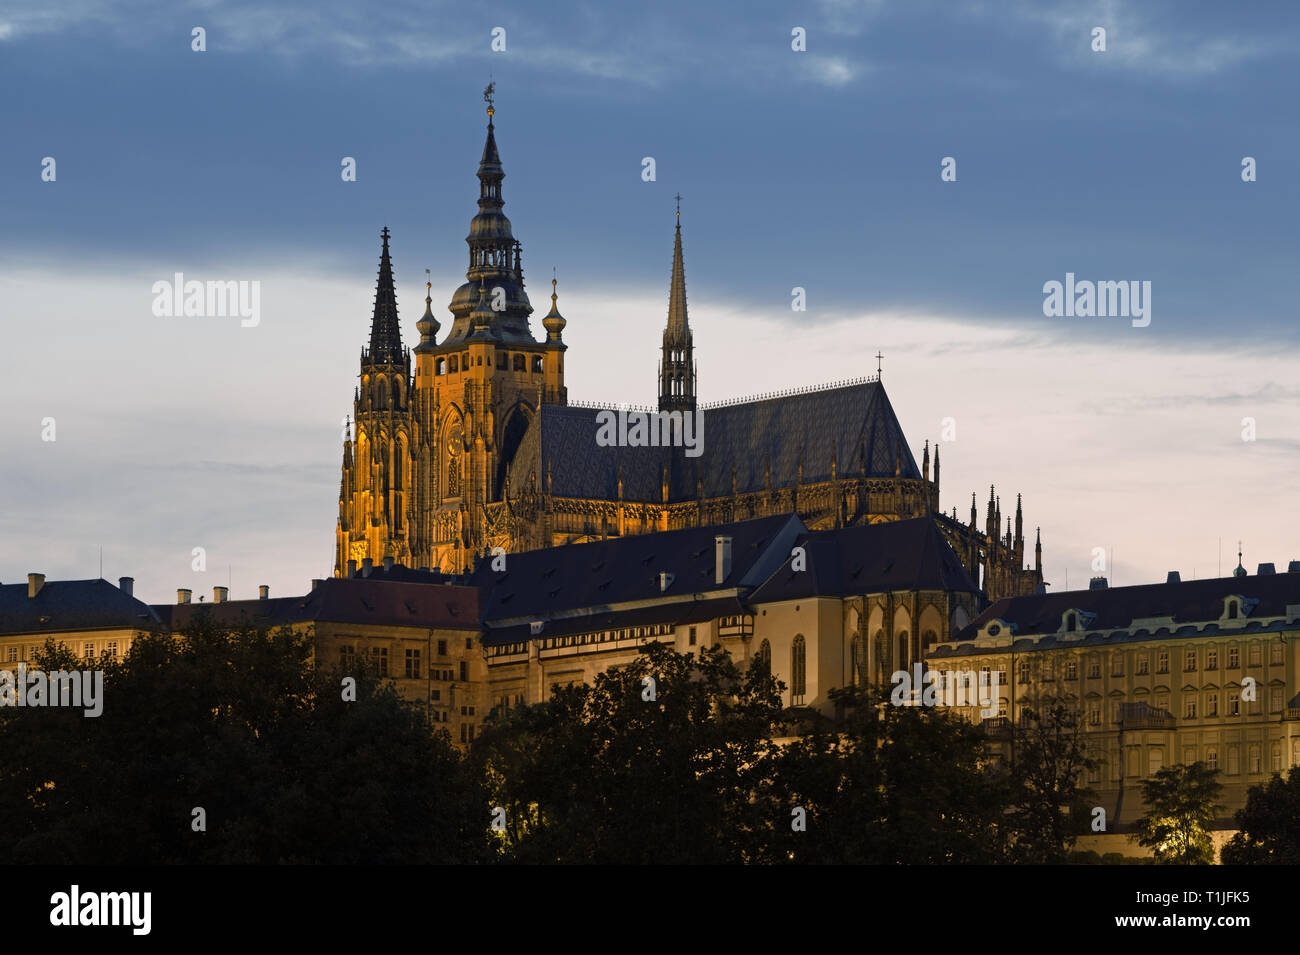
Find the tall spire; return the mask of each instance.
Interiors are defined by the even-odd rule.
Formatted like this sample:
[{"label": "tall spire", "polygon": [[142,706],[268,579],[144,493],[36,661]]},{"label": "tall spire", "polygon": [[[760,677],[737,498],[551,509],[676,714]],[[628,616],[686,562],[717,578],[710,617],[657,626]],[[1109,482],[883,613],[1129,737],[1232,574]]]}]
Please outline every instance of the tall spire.
[{"label": "tall spire", "polygon": [[659,377],[659,410],[694,411],[696,402],[696,386],[693,353],[693,338],[688,322],[680,218],[680,205],[681,195],[677,195],[676,223],[668,318],[662,341],[662,353]]},{"label": "tall spire", "polygon": [[456,292],[449,307],[455,319],[443,344],[454,344],[472,335],[476,327],[470,316],[477,304],[479,285],[485,285],[498,308],[494,308],[492,320],[485,334],[502,341],[515,342],[536,342],[528,326],[532,309],[524,287],[521,260],[521,247],[513,235],[510,221],[503,213],[502,183],[505,177],[495,137],[494,116],[494,83],[484,91],[489,122],[477,174],[480,184],[478,211],[472,220],[467,241],[469,248],[469,264],[465,282]]},{"label": "tall spire", "polygon": [[436,348],[436,335],[440,328],[440,324],[432,313],[431,284],[429,277],[430,270],[426,268],[426,310],[416,325],[421,337],[419,344],[414,349],[416,353],[431,351]]},{"label": "tall spire", "polygon": [[389,246],[389,229],[385,226],[381,233],[382,245],[368,359],[373,364],[399,364],[403,361],[400,329]]}]

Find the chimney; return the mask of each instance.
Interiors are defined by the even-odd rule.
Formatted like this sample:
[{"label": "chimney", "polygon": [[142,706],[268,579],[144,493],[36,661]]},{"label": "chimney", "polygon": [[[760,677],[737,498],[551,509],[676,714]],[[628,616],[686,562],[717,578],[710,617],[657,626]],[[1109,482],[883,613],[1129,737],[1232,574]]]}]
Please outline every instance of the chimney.
[{"label": "chimney", "polygon": [[1091,578],[1089,586],[1089,590],[1104,590],[1108,588],[1107,578],[1104,576],[1096,576]]},{"label": "chimney", "polygon": [[362,560],[362,576],[368,578],[370,575],[373,568],[373,559],[368,557]]},{"label": "chimney", "polygon": [[354,559],[350,559],[347,563],[347,577],[352,578],[356,576],[357,570],[357,561]]},{"label": "chimney", "polygon": [[719,535],[715,537],[715,585],[722,585],[730,575],[732,562],[732,537]]},{"label": "chimney", "polygon": [[385,572],[391,571],[394,563],[394,560],[392,556],[387,556],[383,558],[383,565]]},{"label": "chimney", "polygon": [[38,573],[28,573],[28,599],[35,598],[39,593],[43,587],[45,582],[45,575]]},{"label": "chimney", "polygon": [[183,588],[179,588],[177,591],[177,604],[190,604],[191,602],[192,593],[191,589]]},{"label": "chimney", "polygon": [[259,599],[266,600],[269,598],[269,585],[259,585]]},{"label": "chimney", "polygon": [[1288,573],[1300,573],[1300,561],[1293,560],[1288,563]]},{"label": "chimney", "polygon": [[1180,571],[1168,571],[1166,583],[1169,584],[1181,583]]},{"label": "chimney", "polygon": [[1266,575],[1271,575],[1275,574],[1275,565],[1271,562],[1258,564],[1257,575],[1261,576]]},{"label": "chimney", "polygon": [[227,601],[228,597],[228,587],[214,586],[213,591],[213,599],[214,603],[222,603]]},{"label": "chimney", "polygon": [[133,596],[133,577],[121,577],[119,580],[119,589],[128,596]]},{"label": "chimney", "polygon": [[674,574],[667,572],[661,572],[659,575],[659,584],[661,593],[666,591],[672,584],[675,578]]}]

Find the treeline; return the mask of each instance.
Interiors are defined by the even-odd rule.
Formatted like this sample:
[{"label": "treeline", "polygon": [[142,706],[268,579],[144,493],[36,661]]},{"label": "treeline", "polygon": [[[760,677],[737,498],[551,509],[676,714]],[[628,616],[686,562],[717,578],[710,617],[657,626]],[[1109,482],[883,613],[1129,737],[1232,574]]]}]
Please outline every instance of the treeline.
[{"label": "treeline", "polygon": [[[604,672],[590,685],[559,687],[548,702],[494,712],[467,753],[455,748],[444,731],[372,673],[312,667],[310,637],[249,627],[228,632],[201,619],[180,636],[152,635],[137,640],[124,660],[95,662],[104,672],[104,714],[88,719],[77,709],[0,707],[0,823],[15,862],[97,864],[216,863],[976,864],[1065,862],[1095,816],[1083,780],[1091,767],[1073,710],[1048,699],[1017,733],[1015,760],[1009,769],[988,763],[980,729],[940,708],[896,707],[853,687],[834,694],[837,719],[781,707],[781,686],[760,667],[739,665],[718,648],[683,656],[665,644],[649,644],[633,663]],[[81,661],[49,642],[37,662],[46,670],[79,669]],[[1203,833],[1178,831],[1199,848]],[[1269,861],[1267,845],[1248,861]]]}]

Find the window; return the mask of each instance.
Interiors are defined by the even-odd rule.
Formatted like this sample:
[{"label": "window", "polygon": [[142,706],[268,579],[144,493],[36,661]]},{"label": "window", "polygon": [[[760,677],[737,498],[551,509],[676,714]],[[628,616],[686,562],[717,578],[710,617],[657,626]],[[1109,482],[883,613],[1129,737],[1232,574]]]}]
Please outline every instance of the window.
[{"label": "window", "polygon": [[94,658],[95,654],[94,643],[85,643],[84,648],[83,655],[85,659],[90,660]]},{"label": "window", "polygon": [[448,652],[448,641],[445,639],[439,639],[437,642],[437,652],[439,656],[446,656]]},{"label": "window", "polygon": [[1066,662],[1065,667],[1065,680],[1070,681],[1077,680],[1078,676],[1078,668],[1077,661],[1071,659]]},{"label": "window", "polygon": [[1169,672],[1169,655],[1168,651],[1159,651],[1157,654],[1157,663],[1156,672],[1164,674]]},{"label": "window", "polygon": [[113,659],[117,657],[117,649],[118,645],[116,641],[107,642],[105,651],[103,657]]},{"label": "window", "polygon": [[370,648],[370,656],[376,667],[377,672],[380,677],[386,677],[389,675],[388,662],[388,652],[387,648]]},{"label": "window", "polygon": [[766,672],[770,674],[771,670],[771,648],[770,643],[767,639],[763,639],[760,645],[756,657],[758,664],[764,668]]},{"label": "window", "polygon": [[421,663],[420,659],[421,655],[419,649],[407,649],[405,653],[405,676],[408,678],[420,678]]},{"label": "window", "polygon": [[1228,619],[1236,619],[1238,616],[1238,605],[1236,600],[1228,600],[1226,607],[1226,615]]},{"label": "window", "polygon": [[1279,642],[1270,644],[1270,665],[1281,665],[1284,661],[1284,645]]},{"label": "window", "polygon": [[1193,746],[1185,746],[1183,752],[1183,764],[1188,765],[1196,762],[1196,748]]},{"label": "window", "polygon": [[791,652],[791,685],[792,705],[803,705],[806,692],[806,649],[805,638],[801,635],[797,635],[794,639]]},{"label": "window", "polygon": [[1095,679],[1100,678],[1101,668],[1100,659],[1094,658],[1088,662],[1087,677],[1090,679]]},{"label": "window", "polygon": [[1249,665],[1253,667],[1262,665],[1262,653],[1260,644],[1254,641],[1249,648]]},{"label": "window", "polygon": [[1212,770],[1218,770],[1218,755],[1216,747],[1211,746],[1206,748],[1206,756],[1205,761],[1208,767]]},{"label": "window", "polygon": [[355,668],[356,658],[355,646],[349,644],[340,646],[340,665],[343,670],[349,671]]},{"label": "window", "polygon": [[468,636],[465,640],[465,650],[473,650],[473,638]]},{"label": "window", "polygon": [[1160,747],[1149,747],[1148,754],[1148,775],[1153,775],[1158,772],[1163,768],[1163,749]]},{"label": "window", "polygon": [[1281,688],[1274,687],[1270,689],[1270,713],[1278,713],[1282,712],[1283,706],[1283,693]]},{"label": "window", "polygon": [[441,690],[437,689],[431,690],[431,700],[436,701],[441,701]]},{"label": "window", "polygon": [[1184,672],[1193,672],[1197,670],[1197,653],[1195,649],[1189,649],[1185,651],[1184,668]]},{"label": "window", "polygon": [[1218,652],[1217,648],[1209,648],[1206,652],[1206,664],[1205,668],[1208,670],[1218,670]]},{"label": "window", "polygon": [[1209,692],[1206,696],[1206,704],[1205,715],[1208,717],[1214,717],[1218,716],[1218,692]]},{"label": "window", "polygon": [[1270,761],[1270,767],[1272,772],[1278,772],[1282,769],[1281,762],[1282,754],[1281,743],[1276,741],[1271,744]]},{"label": "window", "polygon": [[1227,669],[1236,669],[1240,668],[1240,655],[1238,647],[1233,646],[1228,648],[1227,653]]},{"label": "window", "polygon": [[1101,722],[1101,703],[1098,701],[1091,701],[1088,703],[1087,720],[1089,726],[1100,726]]},{"label": "window", "polygon": [[1139,746],[1132,746],[1128,748],[1127,775],[1133,777],[1141,775],[1141,751]]},{"label": "window", "polygon": [[1140,654],[1137,660],[1136,671],[1137,675],[1147,675],[1149,672],[1149,657],[1145,654]]},{"label": "window", "polygon": [[1021,684],[1028,684],[1030,680],[1030,664],[1027,662],[1021,662],[1018,667],[1018,682]]},{"label": "window", "polygon": [[9,662],[17,662],[19,649],[17,646],[8,646],[8,654],[7,658]]},{"label": "window", "polygon": [[469,666],[468,661],[460,661],[459,666],[459,677],[461,682],[469,682]]},{"label": "window", "polygon": [[1248,752],[1248,773],[1253,774],[1257,774],[1262,771],[1261,758],[1261,747],[1258,743],[1249,745]]},{"label": "window", "polygon": [[1228,706],[1227,716],[1236,716],[1240,715],[1240,704],[1241,700],[1239,695],[1235,694],[1229,696],[1227,700]]},{"label": "window", "polygon": [[1070,631],[1077,629],[1077,618],[1075,613],[1068,613],[1065,618],[1065,630]]},{"label": "window", "polygon": [[1189,719],[1195,719],[1197,715],[1197,704],[1194,696],[1189,696],[1184,701],[1184,718]]},{"label": "window", "polygon": [[1166,693],[1156,695],[1156,708],[1168,711],[1170,708],[1170,696]]}]

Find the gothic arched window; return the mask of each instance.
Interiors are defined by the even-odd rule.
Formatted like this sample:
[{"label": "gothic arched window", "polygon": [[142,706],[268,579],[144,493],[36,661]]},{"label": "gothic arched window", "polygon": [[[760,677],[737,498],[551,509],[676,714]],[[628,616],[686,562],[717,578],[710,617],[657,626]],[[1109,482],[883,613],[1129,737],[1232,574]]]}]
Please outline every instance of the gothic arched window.
[{"label": "gothic arched window", "polygon": [[459,369],[458,356],[453,354],[450,358],[450,364],[449,368],[450,372],[457,372]]},{"label": "gothic arched window", "polygon": [[541,373],[543,370],[543,360],[541,356],[533,356],[532,371],[535,373]]},{"label": "gothic arched window", "polygon": [[524,354],[515,354],[513,358],[513,371],[526,371],[526,360]]},{"label": "gothic arched window", "polygon": [[865,682],[866,670],[866,664],[863,638],[856,634],[851,640],[851,658],[850,662],[851,684],[856,685],[861,685]]},{"label": "gothic arched window", "polygon": [[771,670],[771,646],[768,640],[764,638],[761,642],[755,658],[756,664],[762,668],[764,673],[770,674]]},{"label": "gothic arched window", "polygon": [[805,638],[801,635],[796,635],[793,642],[791,652],[791,683],[792,705],[803,705],[806,692],[806,645]]}]

